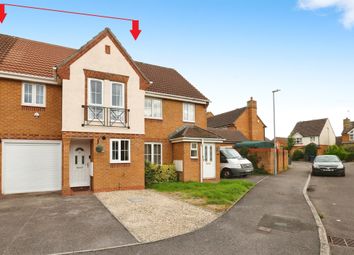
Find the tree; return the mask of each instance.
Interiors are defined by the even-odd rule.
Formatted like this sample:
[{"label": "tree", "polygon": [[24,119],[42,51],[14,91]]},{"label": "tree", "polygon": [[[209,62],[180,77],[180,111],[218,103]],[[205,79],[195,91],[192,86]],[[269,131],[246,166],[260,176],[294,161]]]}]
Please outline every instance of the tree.
[{"label": "tree", "polygon": [[288,137],[288,143],[286,149],[290,152],[293,147],[294,147],[295,143],[295,139],[292,137]]}]

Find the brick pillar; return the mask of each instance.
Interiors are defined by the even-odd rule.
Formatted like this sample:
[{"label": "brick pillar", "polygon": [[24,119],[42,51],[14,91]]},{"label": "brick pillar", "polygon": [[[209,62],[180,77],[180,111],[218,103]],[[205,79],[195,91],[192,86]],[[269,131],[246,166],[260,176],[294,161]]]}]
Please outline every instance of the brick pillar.
[{"label": "brick pillar", "polygon": [[71,194],[70,183],[70,158],[70,146],[71,142],[70,138],[63,138],[62,141],[62,194],[65,195],[69,195]]}]

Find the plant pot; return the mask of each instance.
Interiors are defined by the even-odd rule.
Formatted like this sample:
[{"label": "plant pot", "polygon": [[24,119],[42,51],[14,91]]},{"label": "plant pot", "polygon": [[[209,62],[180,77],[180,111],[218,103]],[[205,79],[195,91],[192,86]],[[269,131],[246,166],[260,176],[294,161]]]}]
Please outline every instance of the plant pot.
[{"label": "plant pot", "polygon": [[102,144],[98,144],[96,147],[96,151],[97,153],[101,153],[104,152],[104,146]]}]

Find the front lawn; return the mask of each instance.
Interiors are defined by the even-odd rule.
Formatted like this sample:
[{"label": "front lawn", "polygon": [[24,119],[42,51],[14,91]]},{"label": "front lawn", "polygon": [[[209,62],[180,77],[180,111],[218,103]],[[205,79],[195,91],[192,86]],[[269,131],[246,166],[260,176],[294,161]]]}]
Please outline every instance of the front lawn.
[{"label": "front lawn", "polygon": [[246,180],[223,180],[218,183],[177,182],[154,184],[149,187],[157,191],[168,193],[183,199],[194,204],[205,206],[218,211],[224,210],[236,201],[242,197],[254,184]]}]

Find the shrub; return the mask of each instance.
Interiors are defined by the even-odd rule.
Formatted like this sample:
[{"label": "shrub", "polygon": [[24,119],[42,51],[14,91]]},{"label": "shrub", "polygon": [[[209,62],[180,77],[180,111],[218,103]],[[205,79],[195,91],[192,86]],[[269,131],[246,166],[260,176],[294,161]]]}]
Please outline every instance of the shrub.
[{"label": "shrub", "polygon": [[317,145],[313,143],[311,143],[305,146],[304,156],[304,159],[307,161],[313,160],[317,155]]},{"label": "shrub", "polygon": [[264,167],[259,168],[258,165],[260,161],[259,157],[255,154],[253,154],[249,153],[249,149],[244,147],[238,150],[241,156],[244,158],[248,159],[252,164],[256,171],[257,170],[264,170]]},{"label": "shrub", "polygon": [[295,150],[292,156],[292,160],[297,161],[302,160],[300,159],[304,159],[304,152],[301,150]]},{"label": "shrub", "polygon": [[334,155],[338,156],[341,160],[351,160],[347,158],[349,157],[353,157],[351,155],[352,153],[347,152],[344,148],[336,145],[332,145],[334,146],[329,146],[325,152],[326,155]]},{"label": "shrub", "polygon": [[354,161],[354,152],[350,152],[352,153],[349,153],[346,159],[346,161],[350,162]]},{"label": "shrub", "polygon": [[177,173],[174,165],[159,165],[153,164],[149,162],[145,162],[145,183],[148,188],[151,184],[152,184],[168,182],[176,182],[177,180]]}]

